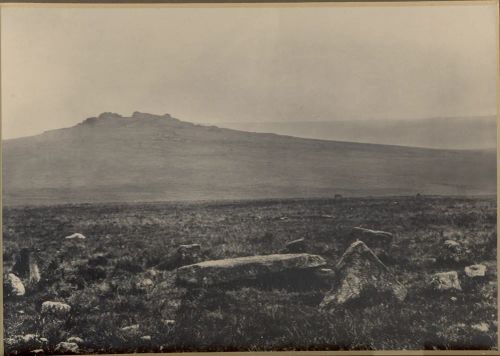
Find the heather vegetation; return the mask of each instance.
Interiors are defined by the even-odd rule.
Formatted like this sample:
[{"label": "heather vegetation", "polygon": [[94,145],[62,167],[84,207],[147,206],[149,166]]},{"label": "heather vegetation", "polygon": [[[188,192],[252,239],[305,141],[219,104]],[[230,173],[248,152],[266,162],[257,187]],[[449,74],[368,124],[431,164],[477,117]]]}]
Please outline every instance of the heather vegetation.
[{"label": "heather vegetation", "polygon": [[[496,198],[428,197],[408,197],[264,200],[186,203],[110,204],[91,204],[3,208],[4,273],[12,271],[23,248],[28,248],[39,269],[39,280],[25,282],[26,291],[22,296],[7,295],[4,304],[4,322],[7,353],[29,352],[36,349],[43,353],[91,353],[213,350],[464,349],[497,349]],[[332,289],[330,278],[305,278],[299,273],[295,276],[270,276],[266,278],[217,286],[192,288],[176,283],[177,268],[184,264],[200,261],[283,253],[287,242],[300,239],[301,249],[325,259],[325,268],[335,272],[335,267],[352,242],[352,227],[361,227],[390,232],[395,237],[388,248],[373,250],[391,273],[407,290],[404,301],[380,298],[368,304],[360,303],[327,310],[320,308],[321,301]],[[456,271],[460,288],[446,287],[446,280],[436,288],[432,277],[437,273]],[[180,245],[196,246],[196,261],[175,254]],[[484,279],[471,278],[464,268],[471,265],[487,267]],[[46,300],[61,303],[62,307],[41,307]],[[84,237],[66,237],[78,232]],[[63,315],[54,318],[57,309]]]}]

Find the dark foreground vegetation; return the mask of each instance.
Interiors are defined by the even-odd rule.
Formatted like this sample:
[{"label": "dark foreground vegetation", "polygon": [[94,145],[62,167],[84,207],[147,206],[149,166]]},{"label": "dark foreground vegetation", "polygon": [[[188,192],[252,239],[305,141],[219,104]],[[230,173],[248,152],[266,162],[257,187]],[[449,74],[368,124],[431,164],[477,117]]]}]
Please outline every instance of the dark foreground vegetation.
[{"label": "dark foreground vegetation", "polygon": [[[21,297],[7,298],[4,303],[5,339],[33,333],[48,340],[43,347],[45,353],[54,353],[56,344],[73,336],[81,338],[79,353],[91,353],[214,350],[463,349],[497,349],[496,198],[419,197],[393,197],[389,198],[360,198],[189,203],[116,204],[5,208],[3,218],[4,268],[8,271],[12,264],[12,257],[24,247],[32,248],[40,269],[41,280]],[[381,299],[377,303],[362,308],[355,305],[327,312],[317,307],[331,287],[323,280],[271,278],[258,282],[191,291],[175,284],[175,270],[167,270],[172,253],[181,244],[200,243],[202,260],[279,253],[287,241],[304,238],[309,252],[324,257],[332,269],[349,244],[349,232],[355,225],[394,233],[396,242],[381,257],[394,275],[408,290],[408,296],[402,303]],[[486,279],[479,283],[462,283],[462,290],[436,292],[429,288],[429,276],[436,272],[456,271],[464,279],[464,265],[482,264],[488,267]],[[72,307],[65,321],[53,322],[41,316],[41,304],[47,300],[64,302]],[[441,247],[445,240],[455,240],[469,252],[461,261],[443,261],[440,255]],[[63,238],[77,231],[88,237],[83,240]],[[6,348],[8,352],[24,351]]]}]

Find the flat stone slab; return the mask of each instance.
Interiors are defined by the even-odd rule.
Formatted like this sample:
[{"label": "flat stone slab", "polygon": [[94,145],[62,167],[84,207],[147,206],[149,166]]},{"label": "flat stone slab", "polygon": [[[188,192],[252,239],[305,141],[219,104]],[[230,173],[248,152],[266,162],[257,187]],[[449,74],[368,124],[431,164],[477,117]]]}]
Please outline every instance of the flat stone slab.
[{"label": "flat stone slab", "polygon": [[365,243],[371,248],[376,247],[382,247],[386,248],[390,246],[393,241],[394,235],[391,233],[383,231],[375,230],[368,229],[359,227],[354,227],[352,230],[353,237],[359,240],[361,240]]},{"label": "flat stone slab", "polygon": [[303,253],[299,254],[282,254],[262,255],[216,260],[206,261],[182,267],[177,270],[177,281],[182,284],[196,286],[207,286],[220,284],[242,280],[248,280],[257,279],[265,275],[282,272],[312,269],[326,265],[326,261],[321,256]]}]

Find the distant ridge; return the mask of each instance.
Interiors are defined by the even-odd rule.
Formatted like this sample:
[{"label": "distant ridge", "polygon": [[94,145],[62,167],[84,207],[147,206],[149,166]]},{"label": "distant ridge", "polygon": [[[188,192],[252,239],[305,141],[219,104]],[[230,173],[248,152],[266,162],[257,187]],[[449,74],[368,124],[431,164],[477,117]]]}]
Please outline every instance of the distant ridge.
[{"label": "distant ridge", "polygon": [[478,116],[476,117],[461,117],[397,120],[352,120],[265,122],[222,122],[216,124],[224,127],[253,132],[268,132],[299,137],[308,138],[395,145],[445,149],[496,149],[496,116]]},{"label": "distant ridge", "polygon": [[496,194],[496,155],[494,150],[444,150],[308,139],[260,133],[252,133],[217,127],[199,125],[179,120],[168,114],[162,115],[135,112],[128,118],[115,113],[105,113],[85,120],[73,127],[48,131],[40,135],[3,141],[3,200],[5,205],[98,202],[116,201],[121,202],[177,200],[329,197],[338,194],[350,196],[428,194],[459,195]]}]

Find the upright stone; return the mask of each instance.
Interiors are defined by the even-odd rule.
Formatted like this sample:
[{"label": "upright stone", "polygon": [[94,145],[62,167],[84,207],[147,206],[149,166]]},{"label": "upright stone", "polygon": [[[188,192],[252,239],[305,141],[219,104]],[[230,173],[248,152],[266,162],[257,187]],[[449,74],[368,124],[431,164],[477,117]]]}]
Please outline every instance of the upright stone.
[{"label": "upright stone", "polygon": [[22,248],[19,254],[13,267],[13,271],[16,275],[20,277],[28,287],[36,284],[41,281],[40,271],[38,265],[36,261],[36,256],[32,253],[32,249],[28,248]]},{"label": "upright stone", "polygon": [[340,305],[354,304],[358,301],[360,305],[366,302],[370,303],[386,297],[399,301],[403,301],[407,295],[407,290],[403,285],[398,282],[388,269],[373,252],[363,241],[356,241],[346,250],[335,268],[335,279],[333,288],[324,298],[320,305],[321,308],[334,308]]}]

